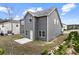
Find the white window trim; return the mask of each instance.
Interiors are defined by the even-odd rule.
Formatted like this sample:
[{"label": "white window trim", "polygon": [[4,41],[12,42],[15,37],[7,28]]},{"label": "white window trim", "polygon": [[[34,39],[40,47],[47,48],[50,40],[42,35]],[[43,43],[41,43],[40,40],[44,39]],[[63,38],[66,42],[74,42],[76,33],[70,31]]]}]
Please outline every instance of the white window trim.
[{"label": "white window trim", "polygon": [[57,23],[55,18],[54,20],[54,24],[56,24]]},{"label": "white window trim", "polygon": [[[42,33],[43,31],[46,32],[44,30],[40,30],[39,29],[38,34],[39,37],[44,38],[45,38],[46,34],[45,36],[42,36],[43,34]],[[41,36],[40,37],[39,34],[39,31],[41,31]]]},{"label": "white window trim", "polygon": [[58,19],[54,19],[54,24],[58,25],[59,24],[59,20]]}]

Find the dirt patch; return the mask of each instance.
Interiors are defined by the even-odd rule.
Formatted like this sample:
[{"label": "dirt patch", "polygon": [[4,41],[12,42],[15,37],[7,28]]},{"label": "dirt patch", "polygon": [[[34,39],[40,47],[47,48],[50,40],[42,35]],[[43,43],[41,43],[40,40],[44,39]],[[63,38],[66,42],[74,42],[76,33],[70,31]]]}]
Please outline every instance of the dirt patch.
[{"label": "dirt patch", "polygon": [[64,40],[66,36],[67,35],[62,35],[58,37],[52,41],[51,42],[39,41],[35,41],[27,43],[23,45],[16,43],[14,40],[21,38],[18,34],[17,36],[15,35],[13,36],[3,36],[5,37],[0,36],[0,47],[5,49],[5,55],[11,55],[9,54],[14,55],[33,55],[31,54],[36,55],[40,54],[44,49],[52,50],[50,49],[52,49],[56,46],[62,43]]}]

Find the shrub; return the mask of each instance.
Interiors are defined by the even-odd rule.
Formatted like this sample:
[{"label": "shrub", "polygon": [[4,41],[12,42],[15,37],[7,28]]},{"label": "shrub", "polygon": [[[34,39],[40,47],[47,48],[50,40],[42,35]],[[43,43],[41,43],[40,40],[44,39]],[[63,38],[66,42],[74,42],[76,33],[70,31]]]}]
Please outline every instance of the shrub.
[{"label": "shrub", "polygon": [[43,55],[48,55],[48,50],[46,49],[40,54]]},{"label": "shrub", "polygon": [[79,42],[77,41],[75,41],[74,45],[73,45],[76,52],[79,53]]},{"label": "shrub", "polygon": [[68,42],[70,42],[72,39],[73,43],[75,41],[79,41],[79,36],[77,31],[72,31],[72,33],[71,31],[65,41]]},{"label": "shrub", "polygon": [[75,45],[74,48],[77,53],[79,53],[79,43]]},{"label": "shrub", "polygon": [[0,48],[0,55],[3,55],[4,53],[4,49]]},{"label": "shrub", "polygon": [[72,46],[70,45],[72,45],[74,49],[78,54],[79,52],[79,35],[77,31],[73,31],[71,32],[70,32],[68,36],[65,40],[66,44],[65,42],[64,44],[59,46],[59,49],[55,50],[54,49],[54,54],[59,55],[64,55],[66,53],[66,49],[70,47]]},{"label": "shrub", "polygon": [[60,45],[59,48],[60,49],[55,50],[54,53],[56,55],[64,55],[65,53],[66,47],[64,45]]},{"label": "shrub", "polygon": [[69,44],[72,39],[72,44],[75,50],[75,51],[79,53],[79,35],[77,31],[73,31],[69,33],[69,37],[68,35],[66,42],[68,46],[68,42]]}]

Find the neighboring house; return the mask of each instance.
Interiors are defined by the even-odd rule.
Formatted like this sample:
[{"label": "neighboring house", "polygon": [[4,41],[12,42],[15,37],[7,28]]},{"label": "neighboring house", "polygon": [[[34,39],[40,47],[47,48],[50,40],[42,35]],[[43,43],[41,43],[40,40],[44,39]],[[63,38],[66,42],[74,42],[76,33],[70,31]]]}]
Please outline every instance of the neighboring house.
[{"label": "neighboring house", "polygon": [[[56,8],[49,8],[51,9],[41,11],[33,12],[28,11],[25,16],[23,20],[21,20],[22,22],[20,24],[22,28],[21,27],[21,31],[20,29],[22,35],[27,38],[31,40],[37,39],[38,41],[38,39],[43,40],[50,41],[55,38],[59,35],[62,34],[62,25],[58,12]],[[24,21],[24,25],[23,23]]]},{"label": "neighboring house", "polygon": [[20,34],[20,21],[15,20],[9,21],[11,20],[2,20],[0,23],[0,32],[2,32],[4,34],[12,34],[10,33],[16,34]]},{"label": "neighboring house", "polygon": [[79,29],[79,24],[69,24],[71,25],[67,25],[67,29],[70,30],[75,29]]},{"label": "neighboring house", "polygon": [[68,30],[67,29],[67,25],[66,24],[62,24],[63,26],[62,31]]}]

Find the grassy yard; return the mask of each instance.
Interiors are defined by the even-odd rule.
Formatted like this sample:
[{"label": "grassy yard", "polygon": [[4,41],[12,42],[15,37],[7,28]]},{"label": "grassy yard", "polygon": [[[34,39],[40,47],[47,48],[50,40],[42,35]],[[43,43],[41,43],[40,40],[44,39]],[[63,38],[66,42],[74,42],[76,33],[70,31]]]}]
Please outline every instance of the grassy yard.
[{"label": "grassy yard", "polygon": [[22,37],[19,35],[12,35],[8,36],[0,36],[0,48],[2,48],[6,51],[5,52],[4,54],[7,55],[13,54],[14,55],[22,55],[26,54],[30,55],[31,54],[36,54],[34,55],[39,54],[45,49],[51,50],[52,49],[56,46],[62,43],[64,40],[66,36],[67,35],[62,35],[56,38],[50,42],[40,41],[36,41],[36,40],[25,44],[23,45],[16,43],[17,42],[13,41]]}]

